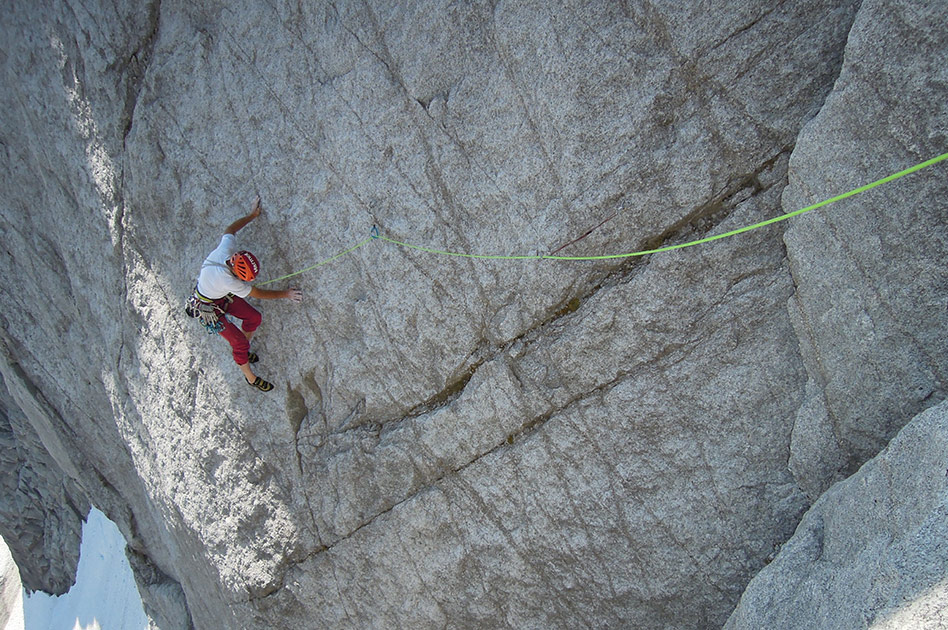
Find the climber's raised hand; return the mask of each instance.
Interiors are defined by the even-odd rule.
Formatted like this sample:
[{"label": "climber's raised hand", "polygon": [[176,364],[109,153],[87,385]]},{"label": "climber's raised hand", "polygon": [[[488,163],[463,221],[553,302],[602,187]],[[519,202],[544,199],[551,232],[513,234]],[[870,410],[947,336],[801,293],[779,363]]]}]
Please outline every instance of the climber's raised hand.
[{"label": "climber's raised hand", "polygon": [[261,213],[262,209],[260,196],[258,195],[254,201],[250,215],[247,215],[252,219],[257,218]]}]

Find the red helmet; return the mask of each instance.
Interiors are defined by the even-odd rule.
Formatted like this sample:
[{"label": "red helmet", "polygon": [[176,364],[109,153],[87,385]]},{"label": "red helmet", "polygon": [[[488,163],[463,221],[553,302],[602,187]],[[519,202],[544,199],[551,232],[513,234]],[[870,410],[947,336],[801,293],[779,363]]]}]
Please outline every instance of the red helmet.
[{"label": "red helmet", "polygon": [[240,279],[247,282],[253,281],[258,274],[260,266],[256,257],[248,251],[242,251],[235,252],[228,261],[228,262],[234,274]]}]

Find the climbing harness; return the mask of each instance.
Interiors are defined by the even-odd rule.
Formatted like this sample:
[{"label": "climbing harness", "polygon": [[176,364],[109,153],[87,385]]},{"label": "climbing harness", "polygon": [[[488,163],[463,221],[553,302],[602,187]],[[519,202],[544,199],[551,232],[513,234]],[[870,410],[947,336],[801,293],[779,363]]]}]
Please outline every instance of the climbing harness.
[{"label": "climbing harness", "polygon": [[[212,300],[200,294],[196,285],[192,293],[188,298],[186,302],[185,310],[188,315],[193,318],[197,318],[209,334],[216,334],[224,330],[224,325],[221,319],[225,311],[217,305],[218,300]],[[224,298],[228,303],[232,302],[233,298],[229,295]]]}]

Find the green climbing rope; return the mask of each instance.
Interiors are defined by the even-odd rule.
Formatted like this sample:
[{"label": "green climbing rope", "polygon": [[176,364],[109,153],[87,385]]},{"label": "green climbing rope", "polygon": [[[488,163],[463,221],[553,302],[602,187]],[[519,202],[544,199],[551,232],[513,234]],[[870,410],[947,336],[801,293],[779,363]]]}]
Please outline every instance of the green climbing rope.
[{"label": "green climbing rope", "polygon": [[328,258],[308,267],[286,275],[260,283],[261,286],[296,276],[331,262],[362,247],[375,238],[374,236],[370,236],[357,244]]},{"label": "green climbing rope", "polygon": [[769,219],[726,232],[687,242],[653,249],[614,254],[586,256],[532,255],[497,255],[477,254],[449,251],[416,245],[394,239],[380,234],[373,227],[373,235],[353,246],[333,256],[303,269],[260,284],[267,284],[292,277],[326,264],[362,247],[372,240],[380,240],[406,248],[431,254],[472,259],[497,260],[544,260],[587,261],[617,259],[641,256],[695,246],[747,232],[771,225],[854,196],[903,177],[948,159],[948,152],[908,168],[815,204]]},{"label": "green climbing rope", "polygon": [[381,236],[380,239],[400,246],[433,254],[467,258],[501,260],[552,260],[583,261],[617,259],[641,256],[694,246],[725,238],[774,224],[862,193],[920,170],[947,159],[948,152],[936,157],[824,201],[766,220],[723,233],[683,243],[652,249],[625,253],[587,256],[531,255],[488,255],[451,252],[414,245]]}]

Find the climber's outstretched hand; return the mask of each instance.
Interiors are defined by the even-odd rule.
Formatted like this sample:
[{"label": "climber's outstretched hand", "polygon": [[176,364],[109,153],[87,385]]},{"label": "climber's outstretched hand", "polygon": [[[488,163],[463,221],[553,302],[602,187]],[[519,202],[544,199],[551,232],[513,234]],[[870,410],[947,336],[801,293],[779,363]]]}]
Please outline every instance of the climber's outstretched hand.
[{"label": "climber's outstretched hand", "polygon": [[258,195],[254,201],[250,215],[251,220],[257,218],[261,213],[262,209],[260,196]]},{"label": "climber's outstretched hand", "polygon": [[230,234],[235,235],[240,230],[260,215],[262,210],[259,194],[253,204],[251,213],[238,219],[225,230],[225,234]]},{"label": "climber's outstretched hand", "polygon": [[297,303],[302,302],[303,294],[299,289],[291,288],[286,291],[286,298],[291,300]]}]

